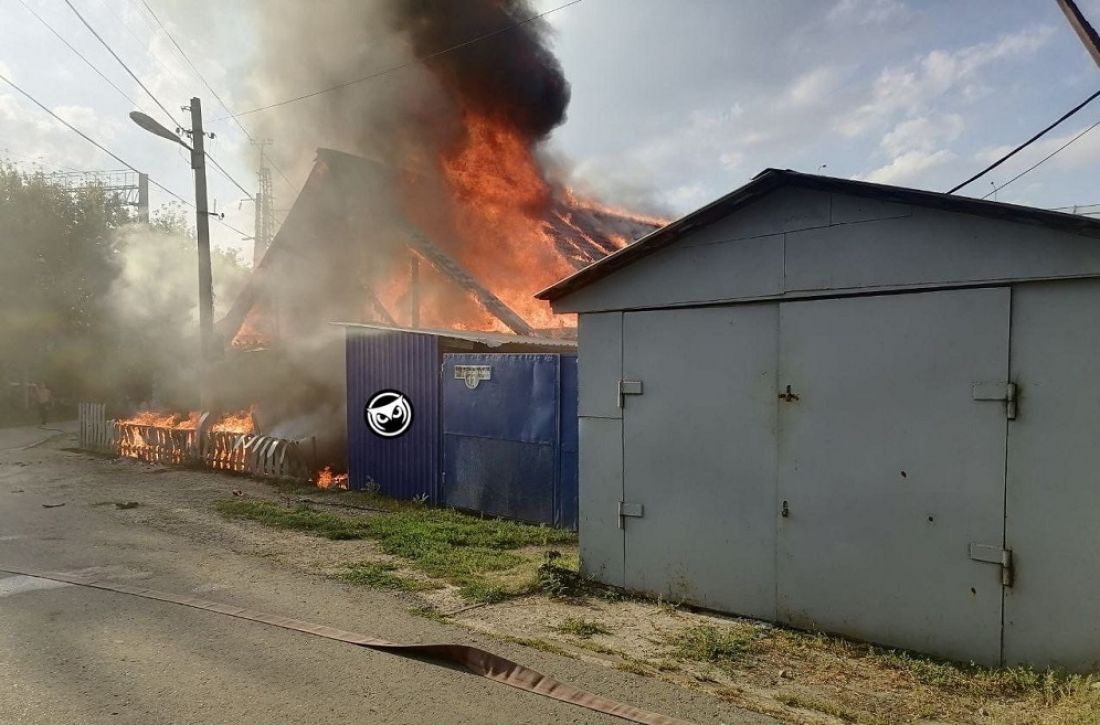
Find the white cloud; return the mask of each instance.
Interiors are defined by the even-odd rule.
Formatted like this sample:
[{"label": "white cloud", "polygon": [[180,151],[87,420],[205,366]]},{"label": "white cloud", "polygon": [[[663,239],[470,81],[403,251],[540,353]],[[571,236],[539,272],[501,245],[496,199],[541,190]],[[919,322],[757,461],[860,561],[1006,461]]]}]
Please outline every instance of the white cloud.
[{"label": "white cloud", "polygon": [[943,149],[935,151],[927,151],[913,150],[896,157],[889,163],[872,171],[867,174],[856,178],[877,183],[903,185],[915,185],[927,171],[940,167],[956,158],[955,154],[949,150]]},{"label": "white cloud", "polygon": [[966,125],[962,117],[954,112],[949,114],[925,115],[907,119],[897,124],[881,138],[880,147],[891,156],[896,157],[913,150],[929,152],[945,143],[949,143],[957,139],[963,131]]},{"label": "white cloud", "polygon": [[828,21],[848,23],[852,22],[862,25],[879,25],[909,17],[911,13],[907,6],[898,0],[839,0],[830,10],[827,15]]},{"label": "white cloud", "polygon": [[794,108],[802,108],[818,104],[827,97],[839,85],[842,75],[838,68],[829,66],[821,66],[798,77],[787,90],[784,97],[787,106]]},{"label": "white cloud", "polygon": [[959,89],[973,96],[980,86],[979,73],[997,61],[1011,57],[1031,54],[1045,43],[1053,33],[1052,27],[1036,26],[1014,33],[1006,34],[993,41],[969,46],[953,51],[938,49],[930,51],[916,62],[907,66],[887,68],[882,71],[873,85],[870,99],[839,120],[836,127],[844,135],[854,137],[884,123],[899,114],[916,113],[949,91]]}]

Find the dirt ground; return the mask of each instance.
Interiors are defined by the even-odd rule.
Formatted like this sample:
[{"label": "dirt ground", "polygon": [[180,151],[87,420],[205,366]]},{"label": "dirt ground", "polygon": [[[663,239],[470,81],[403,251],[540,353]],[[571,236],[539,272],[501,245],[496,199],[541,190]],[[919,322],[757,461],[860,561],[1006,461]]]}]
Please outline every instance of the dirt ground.
[{"label": "dirt ground", "polygon": [[[413,612],[446,620],[482,634],[711,694],[740,707],[793,723],[1067,723],[1100,722],[1100,684],[1091,678],[1017,670],[989,670],[947,664],[825,636],[790,631],[754,621],[692,611],[673,602],[651,601],[595,589],[558,598],[531,584],[529,593],[496,601],[470,601],[455,584],[427,575],[404,559],[383,552],[378,541],[369,538],[334,540],[224,516],[217,509],[227,501],[268,502],[289,508],[305,507],[352,519],[389,514],[359,508],[371,502],[357,493],[325,493],[210,472],[170,469],[127,460],[92,459],[85,453],[70,451],[70,455],[87,457],[108,475],[112,469],[143,473],[146,484],[120,495],[118,486],[106,486],[99,505],[116,508],[133,524],[219,545],[235,553],[256,556],[311,577],[346,577],[351,563],[378,562],[386,578],[369,580],[367,585],[388,588]],[[551,549],[560,553],[562,563],[575,561],[575,545],[559,543],[544,547],[528,547],[519,553],[534,566]],[[71,438],[60,438],[45,444],[58,450],[72,444]]]}]

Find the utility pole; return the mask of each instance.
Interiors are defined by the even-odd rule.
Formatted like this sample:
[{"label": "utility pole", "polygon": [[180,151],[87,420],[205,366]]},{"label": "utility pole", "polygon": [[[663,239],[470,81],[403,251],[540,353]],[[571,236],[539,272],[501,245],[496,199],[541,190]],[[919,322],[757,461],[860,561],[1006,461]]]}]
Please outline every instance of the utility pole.
[{"label": "utility pole", "polygon": [[196,202],[196,221],[198,260],[199,322],[201,340],[200,383],[201,410],[211,410],[209,378],[211,366],[215,358],[213,322],[212,280],[209,220],[204,144],[204,136],[200,98],[193,97],[190,106],[192,125],[190,134],[192,142],[191,155],[191,166],[194,171]]},{"label": "utility pole", "polygon": [[139,172],[138,177],[138,197],[137,206],[139,223],[148,224],[150,220],[149,187],[149,178],[148,174]]},{"label": "utility pole", "polygon": [[1100,66],[1100,37],[1081,12],[1073,0],[1057,0],[1059,6],[1065,15],[1071,26],[1095,62]]},{"label": "utility pole", "polygon": [[[174,133],[153,118],[140,111],[132,111],[129,115],[132,121],[146,131],[187,148],[191,153],[191,166],[195,174],[197,240],[200,341],[199,382],[200,403],[202,410],[211,411],[210,376],[213,361],[221,355],[221,344],[215,345],[213,323],[212,277],[210,251],[209,220],[204,146],[205,136],[202,124],[201,103],[199,97],[191,98],[191,105],[183,108],[191,111],[192,129],[186,132],[191,138],[193,144],[189,147],[179,136],[179,129]],[[147,176],[145,180],[147,198]]]}]

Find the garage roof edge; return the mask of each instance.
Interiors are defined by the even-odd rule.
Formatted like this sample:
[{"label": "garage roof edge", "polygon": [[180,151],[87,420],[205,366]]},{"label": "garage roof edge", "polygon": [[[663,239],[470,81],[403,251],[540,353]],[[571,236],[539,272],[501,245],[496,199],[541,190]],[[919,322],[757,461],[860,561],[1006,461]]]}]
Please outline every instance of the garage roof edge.
[{"label": "garage roof edge", "polygon": [[623,248],[538,292],[535,297],[542,300],[554,301],[609,275],[619,269],[674,242],[685,233],[730,214],[778,188],[788,186],[841,193],[884,201],[934,208],[1015,222],[1045,226],[1087,236],[1100,237],[1100,221],[1077,215],[1024,206],[951,195],[943,193],[769,168],[763,171],[742,187],[658,229]]}]

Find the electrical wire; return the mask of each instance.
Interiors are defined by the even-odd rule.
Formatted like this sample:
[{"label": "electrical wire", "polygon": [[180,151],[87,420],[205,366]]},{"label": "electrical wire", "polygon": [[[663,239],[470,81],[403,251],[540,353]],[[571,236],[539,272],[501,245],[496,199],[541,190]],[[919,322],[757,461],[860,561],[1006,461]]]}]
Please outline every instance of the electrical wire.
[{"label": "electrical wire", "polygon": [[[210,84],[199,70],[179,43],[146,0],[140,0],[142,5],[154,20],[156,24],[169,40],[202,83],[242,131],[250,143],[255,144],[255,140],[240,120],[234,115],[232,110]],[[276,170],[291,189],[295,188],[285,173],[269,159],[268,162],[272,168]]]},{"label": "electrical wire", "polygon": [[583,0],[573,0],[566,3],[491,32],[470,39],[457,44],[391,67],[348,81],[298,96],[215,119],[212,122],[249,115],[294,103],[377,78],[424,62],[523,26],[548,15],[580,3]]},{"label": "electrical wire", "polygon": [[[138,169],[58,115],[29,93],[0,72],[0,80],[6,83],[38,107],[56,120],[104,153],[130,170],[142,174]],[[146,174],[150,184],[156,187],[185,205],[194,209],[196,208],[195,204],[168,188]],[[220,224],[243,237],[248,237],[249,235],[227,223],[216,215],[212,215],[213,219]]]},{"label": "electrical wire", "polygon": [[[165,114],[178,129],[182,125],[130,68],[75,7],[70,0],[63,0],[84,25],[137,83]],[[208,152],[206,157],[220,173],[246,195],[249,199],[253,198],[251,193],[239,182],[226,171]]]},{"label": "electrical wire", "polygon": [[65,3],[82,23],[103,46],[127,72],[130,76],[145,92],[173,123],[178,129],[181,125],[161,102],[130,68],[75,7],[70,0],[64,0]]},{"label": "electrical wire", "polygon": [[984,199],[994,194],[1038,167],[1098,126],[1100,126],[1100,121],[1097,121],[1064,143],[1059,147],[1026,169],[1022,171],[1001,185],[995,188],[981,198]]},{"label": "electrical wire", "polygon": [[[154,54],[149,53],[148,38],[140,36],[138,32],[124,15],[119,12],[114,6],[119,0],[95,0],[97,5],[112,16],[117,22],[118,27],[124,29],[129,37],[134,40],[140,49],[140,52],[150,54],[148,59],[167,74],[171,76],[180,87],[186,87],[187,79],[181,68],[178,69],[172,65],[164,62]],[[151,24],[142,14],[134,12],[141,19],[143,28],[151,28]]]},{"label": "electrical wire", "polygon": [[946,194],[952,194],[988,173],[1042,137],[1050,131],[1075,114],[1095,99],[1100,96],[1100,90],[1097,90],[1083,101],[1042,130],[978,173],[947,191]]},{"label": "electrical wire", "polygon": [[25,0],[19,0],[20,4],[56,37],[85,63],[90,68],[133,106],[140,109],[140,105],[108,77],[84,55],[71,44],[53,27],[31,7],[27,4]]}]

